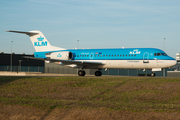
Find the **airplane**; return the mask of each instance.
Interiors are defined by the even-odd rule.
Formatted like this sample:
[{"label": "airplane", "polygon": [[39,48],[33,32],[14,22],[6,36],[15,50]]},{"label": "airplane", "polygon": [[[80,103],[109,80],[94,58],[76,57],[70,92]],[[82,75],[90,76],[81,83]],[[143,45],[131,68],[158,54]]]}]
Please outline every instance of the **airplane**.
[{"label": "airplane", "polygon": [[99,70],[106,69],[104,70],[111,69],[144,69],[142,70],[151,69],[152,71],[151,76],[156,76],[155,71],[160,71],[164,68],[168,68],[175,65],[177,61],[173,58],[169,56],[163,51],[159,49],[153,48],[124,48],[102,49],[66,49],[58,47],[52,46],[46,38],[41,31],[36,30],[27,32],[20,31],[6,30],[7,32],[11,32],[25,34],[29,36],[34,47],[35,48],[34,57],[28,57],[31,59],[43,60],[48,63],[52,62],[61,65],[74,68],[81,68],[78,72],[79,77],[80,76],[85,76],[86,72],[85,73],[84,69],[97,69],[96,73],[95,71],[95,76],[101,76],[102,74],[103,73]]}]

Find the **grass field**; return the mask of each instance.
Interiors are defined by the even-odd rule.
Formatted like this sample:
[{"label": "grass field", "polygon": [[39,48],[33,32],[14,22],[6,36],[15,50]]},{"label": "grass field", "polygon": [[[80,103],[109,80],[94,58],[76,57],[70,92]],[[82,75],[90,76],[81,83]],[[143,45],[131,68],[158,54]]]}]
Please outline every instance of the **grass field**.
[{"label": "grass field", "polygon": [[[165,119],[180,119],[180,78],[167,78],[145,77],[0,77],[0,102],[1,108],[5,109],[7,106],[13,109],[19,108],[24,109],[29,108],[27,109],[39,110],[45,113],[40,116],[36,115],[37,119],[44,119],[49,116],[53,117],[53,113],[58,114],[63,116],[66,112],[71,111],[73,114],[63,117],[67,119],[69,118],[78,119],[93,119],[93,117],[98,119],[100,118],[107,119],[112,118],[117,119],[122,118],[126,119],[128,116],[132,119],[163,119],[163,115]],[[4,110],[7,112],[0,111],[0,117],[7,119],[8,110]],[[77,113],[72,112],[75,109]],[[23,116],[19,116],[20,118]],[[52,113],[50,112],[55,111]]]}]

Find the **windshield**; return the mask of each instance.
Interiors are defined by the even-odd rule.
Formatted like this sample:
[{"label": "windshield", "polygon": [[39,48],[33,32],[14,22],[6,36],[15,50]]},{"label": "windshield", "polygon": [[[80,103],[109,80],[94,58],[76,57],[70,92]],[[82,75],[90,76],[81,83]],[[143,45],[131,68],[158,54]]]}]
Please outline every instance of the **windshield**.
[{"label": "windshield", "polygon": [[160,53],[164,56],[167,56],[167,54],[165,53]]},{"label": "windshield", "polygon": [[168,56],[167,55],[166,53],[154,53],[154,56],[162,56],[160,55],[164,56]]}]

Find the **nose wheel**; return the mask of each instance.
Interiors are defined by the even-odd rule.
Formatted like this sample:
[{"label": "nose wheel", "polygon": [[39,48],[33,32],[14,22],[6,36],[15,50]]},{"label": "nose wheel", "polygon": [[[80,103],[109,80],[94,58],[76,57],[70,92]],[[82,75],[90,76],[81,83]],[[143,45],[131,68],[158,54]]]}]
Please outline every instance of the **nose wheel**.
[{"label": "nose wheel", "polygon": [[84,70],[79,70],[78,73],[79,76],[85,76],[85,74],[86,74]]}]

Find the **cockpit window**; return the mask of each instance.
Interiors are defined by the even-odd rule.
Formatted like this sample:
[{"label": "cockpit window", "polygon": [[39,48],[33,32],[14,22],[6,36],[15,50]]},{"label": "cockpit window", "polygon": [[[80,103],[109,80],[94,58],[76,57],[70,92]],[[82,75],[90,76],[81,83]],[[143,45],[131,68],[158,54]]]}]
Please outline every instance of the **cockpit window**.
[{"label": "cockpit window", "polygon": [[164,56],[167,56],[167,54],[165,53],[160,53]]},{"label": "cockpit window", "polygon": [[160,55],[164,56],[168,56],[167,55],[166,53],[154,53],[154,56],[162,56]]},{"label": "cockpit window", "polygon": [[161,56],[161,53],[157,53],[157,56]]}]

